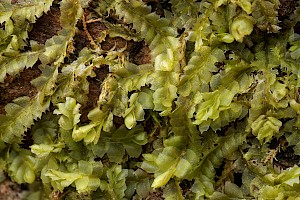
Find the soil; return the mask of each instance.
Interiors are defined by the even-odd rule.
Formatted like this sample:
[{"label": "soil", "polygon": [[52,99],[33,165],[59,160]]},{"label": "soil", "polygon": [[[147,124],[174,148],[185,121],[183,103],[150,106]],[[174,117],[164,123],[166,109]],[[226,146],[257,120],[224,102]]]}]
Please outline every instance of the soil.
[{"label": "soil", "polygon": [[163,196],[163,191],[160,187],[160,189],[158,189],[154,192],[153,192],[145,199],[148,200],[163,200],[164,199]]},{"label": "soil", "polygon": [[289,17],[294,11],[298,3],[296,2],[298,1],[292,0],[280,0],[280,6],[278,12],[279,20],[282,21],[286,18],[290,18]]},{"label": "soil", "polygon": [[[128,41],[120,37],[116,37],[112,38],[107,36],[104,41],[99,44],[102,50],[107,51],[112,49],[117,50],[125,49],[123,53],[128,56],[130,62],[132,62],[138,65],[143,64],[151,63],[151,59],[150,50],[148,46],[143,41],[139,42],[136,42],[132,40]],[[94,72],[96,73],[96,77],[92,78],[88,77],[89,85],[88,101],[87,104],[81,107],[81,123],[88,123],[89,121],[87,115],[89,111],[96,107],[99,96],[101,92],[101,84],[106,77],[109,73],[108,66],[101,66],[98,68],[94,67]],[[84,47],[93,48],[92,44],[85,31],[83,24],[81,19],[77,24],[78,30],[74,38],[74,43],[75,51],[73,55],[70,56],[75,58],[78,54]],[[95,40],[101,36],[102,31],[108,30],[107,28],[103,23],[96,21],[98,22],[87,23],[87,30],[91,37]],[[114,121],[117,128],[121,122],[123,125],[123,120],[122,120],[117,117],[114,117]],[[90,11],[87,11],[86,16],[90,14]],[[112,20],[117,21],[117,18]],[[115,17],[114,15],[110,18]]]},{"label": "soil", "polygon": [[36,20],[36,23],[34,23],[32,29],[29,33],[28,36],[29,36],[29,40],[33,40],[37,41],[42,44],[45,44],[46,40],[52,37],[57,34],[60,29],[61,31],[60,20],[60,10],[59,5],[55,4],[54,4],[47,13],[42,15],[41,17]]},{"label": "soil", "polygon": [[4,180],[6,181],[1,182],[0,187],[0,200],[19,200],[21,199],[19,194],[21,191],[21,189],[19,185],[9,180]]},{"label": "soil", "polygon": [[151,54],[149,47],[143,42],[134,42],[128,47],[129,53],[129,61],[134,63],[138,65],[144,64],[151,63]]},{"label": "soil", "polygon": [[96,75],[94,78],[88,77],[89,84],[89,88],[88,99],[87,104],[81,107],[81,116],[80,118],[82,124],[90,122],[87,116],[90,110],[91,110],[97,106],[97,102],[100,94],[101,92],[101,84],[106,77],[109,72],[109,71],[107,66],[102,66],[99,68],[95,68],[94,71]]},{"label": "soil", "polygon": [[16,77],[8,76],[5,80],[5,82],[0,84],[0,114],[4,114],[6,113],[4,108],[6,104],[10,103],[15,99],[22,96],[27,96],[31,98],[35,97],[37,93],[37,89],[32,85],[31,85],[30,81],[38,77],[41,73],[42,72],[38,69],[37,65],[35,65],[31,68],[26,69],[17,76]]},{"label": "soil", "polygon": [[279,151],[276,154],[274,159],[273,160],[274,165],[275,165],[282,169],[286,169],[295,165],[299,165],[300,156],[295,154],[295,153],[292,146],[287,146],[288,142],[287,142],[285,137],[283,136],[282,135],[279,139],[275,139],[275,138],[270,142],[269,149],[275,150],[278,147],[280,147]]}]

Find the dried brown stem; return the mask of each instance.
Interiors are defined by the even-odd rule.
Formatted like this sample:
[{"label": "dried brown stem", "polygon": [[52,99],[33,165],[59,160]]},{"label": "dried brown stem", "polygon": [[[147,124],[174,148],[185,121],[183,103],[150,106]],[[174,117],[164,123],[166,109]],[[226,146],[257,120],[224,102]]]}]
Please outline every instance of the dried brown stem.
[{"label": "dried brown stem", "polygon": [[102,18],[97,18],[99,19],[93,19],[86,21],[86,24],[95,22],[102,21]]},{"label": "dried brown stem", "polygon": [[84,31],[90,41],[91,44],[95,49],[99,47],[98,46],[95,42],[93,38],[90,34],[87,28],[87,27],[86,23],[87,24],[84,13],[82,19],[82,20]]}]

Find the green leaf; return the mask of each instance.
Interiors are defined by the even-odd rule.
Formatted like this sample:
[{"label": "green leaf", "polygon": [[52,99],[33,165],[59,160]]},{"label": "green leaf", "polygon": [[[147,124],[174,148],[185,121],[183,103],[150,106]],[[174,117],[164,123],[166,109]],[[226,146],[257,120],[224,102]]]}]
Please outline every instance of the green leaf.
[{"label": "green leaf", "polygon": [[249,35],[252,33],[253,29],[253,23],[249,17],[243,16],[238,16],[240,17],[235,18],[232,23],[230,28],[230,32],[233,36],[238,42],[242,42],[244,37],[244,36]]},{"label": "green leaf", "polygon": [[27,53],[22,53],[12,56],[14,57],[8,56],[1,56],[0,58],[0,62],[1,68],[0,66],[1,71],[0,82],[4,82],[4,78],[5,79],[7,74],[12,75],[10,76],[15,76],[26,68],[30,68],[37,62],[39,54],[38,52],[28,52],[30,53],[25,52]]},{"label": "green leaf", "polygon": [[151,187],[156,188],[162,187],[163,186],[167,184],[170,179],[173,175],[175,171],[175,168],[173,167],[171,168],[167,171],[157,176],[154,180],[151,186]]},{"label": "green leaf", "polygon": [[107,151],[107,155],[112,162],[120,163],[122,161],[123,157],[125,154],[125,149],[123,145],[121,144],[112,144],[114,143],[110,144],[109,143],[109,147]]},{"label": "green leaf", "polygon": [[40,98],[44,99],[43,98],[44,94],[40,93],[32,100],[28,97],[21,97],[14,99],[13,103],[10,103],[5,106],[6,116],[0,116],[0,120],[1,122],[0,127],[2,131],[1,136],[4,142],[11,143],[14,141],[19,141],[21,137],[27,129],[33,125],[35,120],[39,119],[42,115],[42,113],[46,111],[50,105],[50,101],[48,100],[44,102],[40,102]]},{"label": "green leaf", "polygon": [[166,186],[166,188],[164,190],[163,196],[166,200],[170,200],[174,199],[179,200],[183,200],[184,198],[182,194],[181,189],[178,182],[176,181],[177,182],[172,182]]},{"label": "green leaf", "polygon": [[126,169],[121,169],[123,168],[119,165],[114,165],[109,169],[108,169],[106,174],[108,179],[108,187],[103,189],[106,190],[107,190],[107,197],[118,199],[122,199],[125,195],[125,191],[127,187],[125,182],[126,178],[128,175],[128,170]]},{"label": "green leaf", "polygon": [[19,184],[26,183],[32,183],[35,181],[36,177],[35,171],[36,169],[36,165],[35,165],[37,161],[25,151],[22,151],[24,152],[20,154],[13,158],[12,157],[12,162],[8,169],[8,171],[10,175],[13,179],[15,181]]},{"label": "green leaf", "polygon": [[224,188],[225,195],[226,193],[229,197],[236,198],[243,198],[243,193],[241,189],[235,184],[230,182],[226,182],[225,185],[225,190]]},{"label": "green leaf", "polygon": [[266,117],[265,115],[261,115],[251,124],[252,132],[258,138],[261,143],[265,143],[270,141],[275,134],[279,133],[279,130],[282,125],[282,122],[279,120],[273,117]]},{"label": "green leaf", "polygon": [[30,146],[31,150],[31,152],[35,154],[40,157],[44,157],[49,155],[49,154],[53,152],[54,153],[59,153],[65,146],[65,144],[63,143],[59,143],[50,145],[44,144],[38,144],[40,145],[35,144]]},{"label": "green leaf", "polygon": [[53,186],[55,190],[58,190],[63,191],[64,188],[67,187],[73,183],[73,182],[81,177],[81,175],[77,173],[65,173],[60,171],[54,170],[49,170],[45,175],[51,179],[52,183]]},{"label": "green leaf", "polygon": [[[94,126],[95,128],[96,124],[87,124],[89,125],[81,126],[78,128],[75,127],[73,130],[72,135],[73,140],[77,142],[83,140],[81,139],[85,139],[85,142],[89,143],[95,139],[94,135],[98,134],[95,132]],[[91,139],[87,139],[87,136],[93,137]]]},{"label": "green leaf", "polygon": [[64,172],[52,169],[48,169],[48,170],[45,174],[45,176],[50,178],[52,186],[54,187],[54,190],[58,190],[63,191],[63,189],[73,184],[76,188],[79,193],[85,192],[89,192],[97,190],[100,186],[100,179],[92,175],[93,171],[93,166],[91,162],[84,161],[80,161],[79,160],[78,165],[73,165],[74,169],[77,172]]},{"label": "green leaf", "polygon": [[237,3],[247,14],[250,14],[252,11],[252,7],[251,2],[250,2],[247,0],[238,0]]},{"label": "green leaf", "polygon": [[0,15],[0,23],[2,23],[9,20],[13,12],[12,10],[10,10],[8,11],[3,12],[3,10]]},{"label": "green leaf", "polygon": [[75,125],[80,122],[79,118],[80,118],[79,108],[82,106],[79,104],[77,104],[75,99],[70,97],[67,97],[65,103],[60,103],[57,105],[58,109],[54,110],[53,113],[58,115],[62,115],[59,119],[58,124],[59,122],[60,127],[64,129],[65,130],[72,130]]}]

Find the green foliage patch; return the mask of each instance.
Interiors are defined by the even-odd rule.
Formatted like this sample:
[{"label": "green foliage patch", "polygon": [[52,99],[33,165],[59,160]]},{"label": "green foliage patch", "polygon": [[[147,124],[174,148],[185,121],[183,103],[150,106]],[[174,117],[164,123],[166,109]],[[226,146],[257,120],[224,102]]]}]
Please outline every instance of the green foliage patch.
[{"label": "green foliage patch", "polygon": [[[300,2],[285,16],[279,16],[279,10],[283,8],[279,0],[180,0],[158,1],[156,10],[145,1],[137,0],[102,0],[97,1],[63,0],[58,2],[51,0],[2,0],[0,4],[0,83],[4,85],[9,77],[18,77],[23,71],[37,66],[41,74],[30,82],[37,90],[35,97],[21,96],[4,105],[5,112],[0,115],[0,181],[9,178],[19,184],[28,184],[28,190],[24,190],[21,195],[23,199],[138,199],[157,198],[170,199],[300,199],[300,170],[299,166],[300,150],[300,100],[299,96],[300,78],[300,37],[299,32]],[[59,5],[61,30],[43,44],[30,39],[28,35],[37,19],[49,11],[54,4]],[[148,63],[138,65],[130,61],[126,45],[122,48],[113,47],[107,50],[100,45],[110,38],[122,38],[128,42],[144,42],[149,47],[151,59]],[[91,79],[95,79],[97,70],[108,68],[109,73],[98,88],[100,92],[95,106],[89,108]],[[74,44],[79,32],[80,22],[89,41],[83,49]],[[89,32],[86,24],[100,23],[107,27],[95,38]]]}]

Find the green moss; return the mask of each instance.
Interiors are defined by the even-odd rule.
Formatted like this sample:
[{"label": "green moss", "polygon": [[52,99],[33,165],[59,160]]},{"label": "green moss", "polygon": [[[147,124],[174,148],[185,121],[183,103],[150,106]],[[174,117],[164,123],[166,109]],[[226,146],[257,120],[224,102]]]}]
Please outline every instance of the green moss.
[{"label": "green moss", "polygon": [[[14,1],[7,0],[0,3],[0,85],[4,91],[21,72],[33,67],[38,68],[40,75],[29,83],[36,88],[36,95],[23,94],[9,102],[4,101],[0,93],[0,102],[3,108],[0,117],[0,167],[1,181],[6,176],[19,184],[28,184],[28,190],[23,192],[24,199],[78,198],[87,199],[141,199],[157,194],[167,199],[238,199],[242,198],[261,199],[296,199],[299,195],[299,131],[300,126],[299,69],[299,6],[285,20],[286,26],[282,28],[277,15],[283,12],[279,1],[259,0],[204,0],[199,2],[175,0],[148,2],[137,0],[116,0],[94,1],[64,0],[59,2],[50,0]],[[38,43],[38,38],[27,38],[37,19],[50,10],[51,5],[60,9],[60,30],[43,44]],[[147,56],[142,65],[131,63],[132,57]],[[99,74],[105,66],[109,74]]]}]

